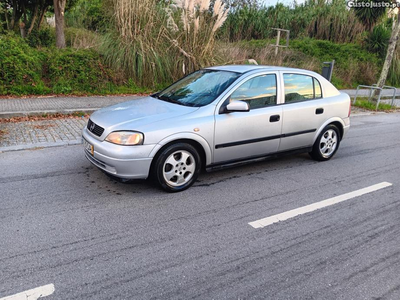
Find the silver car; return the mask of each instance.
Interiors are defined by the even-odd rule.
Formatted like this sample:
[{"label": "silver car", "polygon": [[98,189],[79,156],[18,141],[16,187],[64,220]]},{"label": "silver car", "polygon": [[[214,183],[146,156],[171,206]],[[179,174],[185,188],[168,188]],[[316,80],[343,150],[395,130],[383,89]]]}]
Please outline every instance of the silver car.
[{"label": "silver car", "polygon": [[338,149],[340,142],[350,127],[350,99],[348,95],[340,92],[329,82],[319,74],[306,70],[269,66],[234,65],[205,68],[183,78],[164,90],[150,96],[101,109],[92,114],[83,132],[85,154],[90,162],[107,173],[119,178],[130,179],[145,179],[151,176],[164,189],[169,192],[175,192],[187,189],[195,182],[201,169],[211,170],[259,160],[278,154],[308,152],[314,159],[322,161],[331,159]]}]

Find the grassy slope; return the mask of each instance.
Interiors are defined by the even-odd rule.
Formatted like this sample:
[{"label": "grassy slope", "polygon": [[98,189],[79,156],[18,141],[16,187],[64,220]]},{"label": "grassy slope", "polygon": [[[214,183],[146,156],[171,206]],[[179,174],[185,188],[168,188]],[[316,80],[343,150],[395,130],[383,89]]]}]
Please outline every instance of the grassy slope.
[{"label": "grassy slope", "polygon": [[[94,94],[121,94],[149,92],[150,88],[137,86],[132,80],[124,78],[122,74],[105,65],[101,56],[94,50],[84,49],[78,50],[70,48],[63,50],[45,47],[34,48],[29,46],[25,40],[14,36],[0,36],[0,95],[61,94],[89,95]],[[279,55],[275,57],[273,48],[267,46],[274,44],[274,40],[260,40],[244,41],[233,44],[219,43],[220,57],[219,63],[243,63],[244,59],[252,58],[263,64],[289,66],[310,69],[320,73],[322,62],[336,59],[332,82],[339,88],[355,88],[359,83],[368,84],[374,83],[378,74],[379,62],[376,56],[364,50],[358,44],[336,44],[331,42],[306,38],[299,40],[291,40],[289,49],[280,49]],[[164,82],[164,86],[170,82]]]}]

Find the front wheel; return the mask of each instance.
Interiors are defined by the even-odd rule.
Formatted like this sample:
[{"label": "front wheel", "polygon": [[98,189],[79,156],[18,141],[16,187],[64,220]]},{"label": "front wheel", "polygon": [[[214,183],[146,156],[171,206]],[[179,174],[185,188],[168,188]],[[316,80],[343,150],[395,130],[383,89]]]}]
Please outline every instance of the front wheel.
[{"label": "front wheel", "polygon": [[169,192],[177,192],[182,191],[190,187],[196,180],[200,172],[201,162],[200,156],[197,151],[192,145],[184,143],[176,143],[178,144],[173,144],[164,149],[157,157],[153,166],[153,177],[163,189]]},{"label": "front wheel", "polygon": [[340,138],[341,140],[339,129],[334,125],[330,124],[324,128],[318,137],[314,144],[311,152],[309,153],[312,158],[319,161],[325,161],[331,159],[334,155],[338,149],[340,144]]}]

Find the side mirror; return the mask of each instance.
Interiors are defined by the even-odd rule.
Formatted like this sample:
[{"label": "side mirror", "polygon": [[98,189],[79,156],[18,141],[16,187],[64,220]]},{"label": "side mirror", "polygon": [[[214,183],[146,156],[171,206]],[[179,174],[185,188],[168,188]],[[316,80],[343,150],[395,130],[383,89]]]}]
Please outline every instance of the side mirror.
[{"label": "side mirror", "polygon": [[250,107],[248,103],[244,101],[242,101],[236,100],[238,101],[233,101],[226,106],[226,112],[246,112],[250,111]]}]

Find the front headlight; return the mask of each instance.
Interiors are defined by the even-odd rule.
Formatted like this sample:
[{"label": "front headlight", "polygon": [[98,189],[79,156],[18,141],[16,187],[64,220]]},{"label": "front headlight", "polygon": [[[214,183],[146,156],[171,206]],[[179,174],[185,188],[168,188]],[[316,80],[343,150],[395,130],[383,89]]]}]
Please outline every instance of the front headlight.
[{"label": "front headlight", "polygon": [[142,145],[144,140],[144,138],[143,134],[139,132],[127,131],[119,131],[117,132],[113,132],[108,135],[105,140],[112,143],[120,145],[124,145],[128,146],[133,145]]}]

